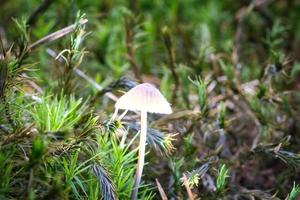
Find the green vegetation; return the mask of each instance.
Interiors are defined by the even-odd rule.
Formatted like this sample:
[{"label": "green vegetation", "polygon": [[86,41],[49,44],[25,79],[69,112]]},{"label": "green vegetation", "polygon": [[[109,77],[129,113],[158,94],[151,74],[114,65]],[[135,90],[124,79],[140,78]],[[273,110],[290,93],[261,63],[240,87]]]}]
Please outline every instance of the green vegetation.
[{"label": "green vegetation", "polygon": [[128,200],[134,184],[140,132],[140,113],[131,111],[115,116],[115,102],[122,94],[140,83],[147,82],[154,84],[171,104],[173,113],[166,115],[148,113],[147,143],[144,169],[138,195],[139,200],[170,199],[202,199],[207,200],[226,199],[271,199],[298,200],[300,193],[300,47],[300,5],[298,0],[245,0],[241,1],[225,0],[177,0],[171,1],[152,0],[129,1],[121,0],[40,0],[0,0],[0,200],[23,199],[33,200],[42,199]]}]

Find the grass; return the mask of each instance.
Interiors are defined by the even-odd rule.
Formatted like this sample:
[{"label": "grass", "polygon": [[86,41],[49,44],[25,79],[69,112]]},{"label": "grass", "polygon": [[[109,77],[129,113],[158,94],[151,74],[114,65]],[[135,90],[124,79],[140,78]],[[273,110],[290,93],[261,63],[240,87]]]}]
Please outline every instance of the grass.
[{"label": "grass", "polygon": [[9,1],[5,0],[1,2],[0,39],[0,199],[84,199],[123,200],[130,199],[136,167],[140,126],[138,113],[128,112],[123,118],[113,119],[115,100],[138,83],[149,82],[155,85],[171,104],[174,113],[167,115],[149,114],[145,165],[138,198],[143,200],[160,199],[277,199],[294,200],[299,199],[299,170],[300,164],[299,143],[299,105],[300,101],[299,84],[300,6],[297,1],[231,1],[188,0],[168,1],[127,1],[121,0],[49,1],[21,0]]}]

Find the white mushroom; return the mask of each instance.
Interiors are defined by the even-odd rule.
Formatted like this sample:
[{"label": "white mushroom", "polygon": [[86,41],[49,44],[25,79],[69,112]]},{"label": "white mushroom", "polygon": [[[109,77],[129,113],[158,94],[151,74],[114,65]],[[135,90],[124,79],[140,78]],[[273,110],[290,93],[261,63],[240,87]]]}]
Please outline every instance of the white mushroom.
[{"label": "white mushroom", "polygon": [[148,83],[144,83],[139,85],[138,85],[133,88],[126,93],[116,102],[115,106],[116,110],[121,109],[136,111],[141,111],[141,124],[140,141],[139,148],[138,163],[137,165],[135,181],[131,196],[131,199],[134,200],[137,198],[138,188],[140,184],[144,163],[145,149],[146,144],[147,124],[147,112],[153,113],[168,114],[173,113],[169,103],[167,101],[157,88],[152,85]]}]

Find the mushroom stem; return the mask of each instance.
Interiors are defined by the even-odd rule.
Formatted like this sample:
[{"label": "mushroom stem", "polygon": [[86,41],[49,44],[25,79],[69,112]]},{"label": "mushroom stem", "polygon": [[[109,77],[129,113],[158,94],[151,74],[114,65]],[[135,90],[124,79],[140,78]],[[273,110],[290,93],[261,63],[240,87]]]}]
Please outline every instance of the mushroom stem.
[{"label": "mushroom stem", "polygon": [[137,200],[138,188],[140,184],[143,170],[145,153],[146,140],[147,132],[147,111],[141,111],[141,128],[140,137],[139,150],[137,167],[136,171],[135,180],[133,188],[131,195],[131,200]]}]

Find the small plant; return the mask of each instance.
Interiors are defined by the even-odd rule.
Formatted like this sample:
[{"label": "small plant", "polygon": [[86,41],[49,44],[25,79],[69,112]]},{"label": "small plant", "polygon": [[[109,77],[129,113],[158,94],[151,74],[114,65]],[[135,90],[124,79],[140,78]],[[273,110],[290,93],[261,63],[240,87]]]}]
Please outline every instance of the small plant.
[{"label": "small plant", "polygon": [[105,200],[114,200],[118,199],[116,195],[115,188],[115,187],[112,181],[108,175],[106,170],[100,165],[93,165],[93,171],[97,177],[98,179],[100,190],[104,199]]},{"label": "small plant", "polygon": [[296,200],[300,193],[300,189],[299,185],[296,185],[295,181],[293,184],[293,187],[291,191],[286,198],[286,200]]},{"label": "small plant", "polygon": [[234,67],[232,65],[228,64],[227,64],[222,60],[220,60],[219,63],[226,76],[228,81],[230,82],[234,80],[234,75],[235,77],[234,71]]},{"label": "small plant", "polygon": [[191,188],[196,187],[198,186],[199,182],[200,179],[199,174],[198,172],[194,170],[194,171],[188,173],[187,178],[187,182]]},{"label": "small plant", "polygon": [[[100,160],[97,162],[101,164],[103,170],[107,170],[106,173],[109,177],[110,181],[113,186],[109,188],[115,188],[116,196],[120,199],[129,199],[132,193],[132,189],[134,185],[134,180],[136,160],[138,159],[136,155],[138,151],[138,148],[133,147],[133,143],[136,138],[139,134],[135,134],[130,140],[126,140],[128,133],[124,133],[120,141],[116,133],[122,128],[120,127],[117,129],[109,129],[111,130],[103,129],[102,134],[98,134],[97,137],[98,148],[95,150],[94,154],[99,153]],[[140,186],[139,195],[144,196],[149,199],[152,195],[151,191],[144,185]],[[103,189],[108,188],[107,184],[100,187]],[[98,180],[104,183],[103,180]],[[109,127],[107,124],[105,127]],[[111,193],[105,193],[110,195]]]},{"label": "small plant", "polygon": [[[152,147],[158,152],[162,154],[163,153],[165,153],[167,155],[171,155],[175,148],[173,145],[173,141],[176,139],[174,137],[177,135],[173,134],[166,134],[156,129],[151,128],[147,128],[147,143]],[[129,128],[137,132],[140,130],[140,127],[133,124],[129,124]]]},{"label": "small plant", "polygon": [[290,141],[290,137],[286,137],[282,139],[281,139],[280,143],[268,144],[261,144],[254,148],[253,151],[256,153],[264,153],[271,156],[275,158],[278,158],[282,161],[290,166],[294,167],[295,169],[299,167],[300,165],[300,153],[297,153],[285,150],[284,148],[289,145]]},{"label": "small plant", "polygon": [[[11,158],[11,152],[0,152],[0,171],[1,175],[0,182],[0,194],[5,194],[9,191],[10,184],[12,177],[13,169],[13,165],[10,160]],[[0,196],[1,198],[1,195]]]},{"label": "small plant", "polygon": [[72,96],[69,97],[62,94],[59,96],[49,97],[43,97],[40,102],[36,103],[33,107],[31,114],[36,123],[38,130],[42,132],[49,132],[66,131],[71,130],[74,126],[80,119],[81,115],[84,110],[84,104],[81,99],[77,100]]},{"label": "small plant", "polygon": [[207,83],[199,77],[197,78],[195,79],[197,80],[192,80],[190,79],[191,82],[197,87],[198,103],[200,107],[201,112],[205,115],[207,111],[208,107],[207,109],[207,93],[206,91]]},{"label": "small plant", "polygon": [[220,127],[224,129],[226,125],[225,116],[226,118],[226,107],[224,103],[225,102],[221,102],[219,106],[219,112],[218,119],[220,126]]},{"label": "small plant", "polygon": [[30,157],[30,163],[32,166],[36,164],[41,160],[44,153],[45,153],[46,147],[45,141],[44,138],[38,137],[33,141],[32,147],[32,151]]},{"label": "small plant", "polygon": [[229,169],[225,166],[227,165],[223,164],[218,171],[218,173],[216,183],[216,187],[218,192],[224,192],[225,187],[227,182],[227,180],[229,176]]},{"label": "small plant", "polygon": [[58,69],[60,72],[61,70],[59,86],[61,90],[63,87],[65,94],[70,94],[76,87],[76,82],[74,82],[74,75],[73,71],[82,63],[83,58],[86,53],[85,48],[82,48],[81,46],[87,34],[85,30],[85,26],[82,22],[84,19],[84,14],[77,13],[77,17],[76,22],[74,26],[74,30],[71,35],[70,40],[69,48],[63,50],[57,55],[56,59],[60,59],[62,58],[65,62],[64,69],[62,70]]}]

